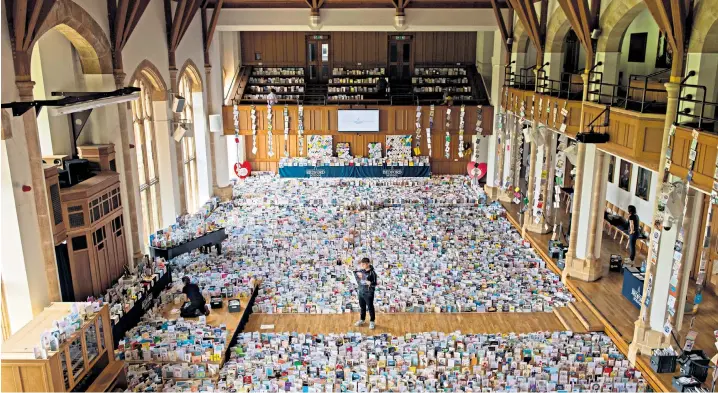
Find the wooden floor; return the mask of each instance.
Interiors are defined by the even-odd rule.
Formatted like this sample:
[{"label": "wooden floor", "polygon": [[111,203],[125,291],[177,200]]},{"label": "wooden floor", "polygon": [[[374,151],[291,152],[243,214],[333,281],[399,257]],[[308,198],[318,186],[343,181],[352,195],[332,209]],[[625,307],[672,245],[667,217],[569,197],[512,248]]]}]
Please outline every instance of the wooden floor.
[{"label": "wooden floor", "polygon": [[[227,306],[229,299],[223,299],[223,307],[219,309],[212,309],[206,320],[208,325],[217,326],[224,324],[226,325],[229,337],[232,337],[234,331],[238,326],[245,312],[249,311],[246,307],[249,301],[249,298],[240,298],[241,307],[240,312],[230,313]],[[162,311],[162,315],[169,320],[177,320],[180,316],[179,310],[182,304],[168,304]],[[184,318],[190,320],[196,320],[199,318]]]},{"label": "wooden floor", "polygon": [[[324,315],[294,314],[265,314],[253,313],[250,317],[244,331],[258,331],[326,333],[343,333],[351,331],[357,331],[367,334],[388,333],[394,335],[403,335],[407,333],[429,332],[434,331],[450,332],[459,331],[463,333],[526,333],[540,331],[561,331],[565,329],[554,313],[413,313],[377,314],[376,329],[370,331],[366,325],[358,328],[353,325],[359,318],[359,313]],[[274,325],[272,329],[260,329],[261,325]]]},{"label": "wooden floor", "polygon": [[[578,298],[586,300],[597,312],[597,316],[607,324],[606,331],[614,340],[619,348],[624,352],[633,339],[634,325],[639,315],[639,310],[621,294],[623,279],[622,273],[616,272],[610,272],[606,270],[605,276],[594,282],[585,282],[580,280],[569,278],[566,283]],[[695,318],[694,328],[698,333],[695,348],[703,350],[709,358],[715,356],[717,352],[713,331],[718,329],[718,297],[708,289],[703,294],[703,301]],[[604,266],[608,267],[610,254],[618,254],[628,257],[628,251],[615,240],[603,233],[601,252],[600,258]],[[551,234],[542,235],[528,232],[527,236],[537,251],[544,259],[548,259],[548,242],[551,238]],[[510,219],[514,224],[518,226],[518,205],[504,204]],[[670,390],[672,374],[656,374],[662,385]],[[686,315],[680,332],[682,338],[688,332],[692,316]],[[695,282],[691,280],[688,292],[688,299],[692,299],[695,293]],[[567,228],[568,217],[563,210],[558,218],[565,223],[563,228]],[[643,357],[642,362],[648,363],[648,357]],[[674,347],[678,346],[673,342]]]}]

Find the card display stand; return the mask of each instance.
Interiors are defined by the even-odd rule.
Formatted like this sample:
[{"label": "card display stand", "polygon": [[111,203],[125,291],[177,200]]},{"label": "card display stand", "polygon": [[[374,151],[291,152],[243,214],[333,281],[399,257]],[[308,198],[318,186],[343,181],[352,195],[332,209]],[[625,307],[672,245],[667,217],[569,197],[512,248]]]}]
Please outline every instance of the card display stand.
[{"label": "card display stand", "polygon": [[415,67],[412,79],[412,92],[417,95],[421,103],[425,101],[440,103],[443,99],[444,92],[448,92],[455,104],[460,104],[461,102],[474,100],[472,88],[466,67],[452,66],[446,66],[442,67]]},{"label": "card display stand", "polygon": [[79,329],[58,346],[58,351],[49,351],[46,359],[35,359],[34,348],[40,345],[42,333],[52,330],[54,321],[59,320],[70,314],[72,303],[53,303],[21,329],[3,343],[1,368],[3,376],[1,390],[21,392],[59,392],[84,391],[98,379],[110,380],[110,385],[117,385],[112,381],[123,378],[124,372],[116,369],[113,348],[113,340],[108,309],[106,305],[101,307],[99,311],[84,321]]},{"label": "card display stand", "polygon": [[680,364],[680,371],[682,376],[691,376],[702,383],[706,381],[710,364],[710,360],[702,350],[692,350],[690,351],[684,351],[678,359],[678,363]]},{"label": "card display stand", "polygon": [[613,254],[610,256],[609,267],[609,271],[618,272],[620,272],[622,268],[622,264],[623,260],[622,256],[617,254]]},{"label": "card display stand", "polygon": [[301,98],[305,92],[304,68],[298,67],[253,67],[247,85],[241,100],[246,103],[266,103],[268,97],[272,88],[277,96],[278,102],[295,102]]},{"label": "card display stand", "polygon": [[221,254],[221,242],[228,237],[223,227],[202,236],[171,248],[164,248],[150,247],[150,254],[152,258],[161,257],[167,260],[169,260],[177,256],[187,253],[204,246],[212,245],[216,246],[219,254]]},{"label": "card display stand", "polygon": [[342,102],[349,101],[351,102],[369,100],[385,100],[387,97],[379,92],[377,88],[377,84],[381,78],[386,78],[386,69],[383,67],[357,68],[351,68],[335,67],[328,82],[328,101],[338,101]]},{"label": "card display stand", "polygon": [[391,167],[375,166],[322,166],[314,167],[292,166],[279,167],[279,177],[290,178],[329,177],[379,178],[384,177],[431,177],[431,166],[395,166]]},{"label": "card display stand", "polygon": [[652,355],[650,361],[650,365],[651,369],[658,373],[673,373],[675,372],[677,356],[664,356]]},{"label": "card display stand", "polygon": [[112,325],[113,340],[115,348],[121,339],[125,336],[125,333],[137,325],[148,308],[151,307],[153,300],[160,296],[160,294],[172,281],[171,268],[168,264],[167,272],[156,281],[148,292],[146,292],[143,298],[135,302],[134,306],[126,313],[117,322]]}]

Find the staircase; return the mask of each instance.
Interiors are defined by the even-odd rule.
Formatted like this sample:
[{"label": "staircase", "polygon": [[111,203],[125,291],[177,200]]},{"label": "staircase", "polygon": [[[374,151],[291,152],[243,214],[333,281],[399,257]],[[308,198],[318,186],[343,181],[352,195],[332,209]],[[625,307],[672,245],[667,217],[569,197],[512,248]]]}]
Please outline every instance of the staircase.
[{"label": "staircase", "polygon": [[305,86],[305,91],[303,99],[303,105],[326,105],[326,101],[327,97],[328,89],[326,84],[318,83],[310,83]]},{"label": "staircase", "polygon": [[591,311],[586,304],[577,300],[577,301],[572,302],[566,307],[553,308],[555,309],[553,311],[566,330],[569,330],[576,333],[597,332],[604,331],[604,326]]}]

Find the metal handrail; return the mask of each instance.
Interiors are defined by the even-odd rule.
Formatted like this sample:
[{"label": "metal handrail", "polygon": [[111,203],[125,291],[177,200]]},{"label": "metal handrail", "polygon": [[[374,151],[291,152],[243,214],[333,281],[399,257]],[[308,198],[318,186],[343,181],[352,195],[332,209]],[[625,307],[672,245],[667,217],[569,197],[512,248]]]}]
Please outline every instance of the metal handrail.
[{"label": "metal handrail", "polygon": [[[645,108],[646,100],[646,94],[648,91],[657,92],[664,92],[667,90],[661,89],[649,89],[648,84],[650,76],[646,75],[631,74],[628,80],[628,84],[626,87],[626,100],[625,104],[627,105],[628,101],[636,102],[640,102],[641,106],[641,112],[643,112]],[[630,99],[630,94],[632,90],[642,90],[640,101]],[[643,81],[643,87],[637,87],[631,86],[631,81],[635,81],[633,80]],[[651,75],[658,75],[663,72],[650,74]]]},{"label": "metal handrail", "polygon": [[[679,124],[679,116],[686,116],[694,119],[698,119],[698,129],[702,129],[704,119],[711,119],[705,115],[706,106],[714,107],[713,119],[714,121],[718,120],[718,102],[711,102],[706,100],[707,90],[707,86],[692,84],[686,84],[685,81],[696,75],[695,71],[690,71],[686,77],[682,81],[679,85],[678,104],[678,109],[676,114],[675,123]],[[694,99],[691,93],[683,97],[683,88],[693,88],[702,92],[702,99]],[[681,105],[687,102],[696,104],[700,104],[700,114],[691,114],[691,108],[686,108],[681,111]]]}]

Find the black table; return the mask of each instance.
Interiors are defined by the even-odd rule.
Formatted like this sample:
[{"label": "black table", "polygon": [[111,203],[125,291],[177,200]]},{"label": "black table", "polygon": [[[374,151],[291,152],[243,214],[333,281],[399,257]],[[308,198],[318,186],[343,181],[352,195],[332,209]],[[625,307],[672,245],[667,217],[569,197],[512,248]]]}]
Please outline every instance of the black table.
[{"label": "black table", "polygon": [[163,290],[172,282],[170,266],[168,264],[166,273],[158,279],[150,289],[145,293],[143,298],[136,302],[132,308],[120,318],[118,322],[112,325],[112,330],[114,345],[116,349],[120,340],[124,338],[125,333],[137,325],[145,313],[152,305],[153,300],[158,297]]},{"label": "black table", "polygon": [[190,241],[171,248],[162,248],[150,247],[150,254],[153,258],[162,257],[167,261],[177,256],[190,252],[195,249],[205,246],[214,245],[217,247],[218,254],[221,254],[221,244],[223,240],[227,238],[225,228],[220,228],[220,229],[207,233],[200,237],[194,239]]}]

